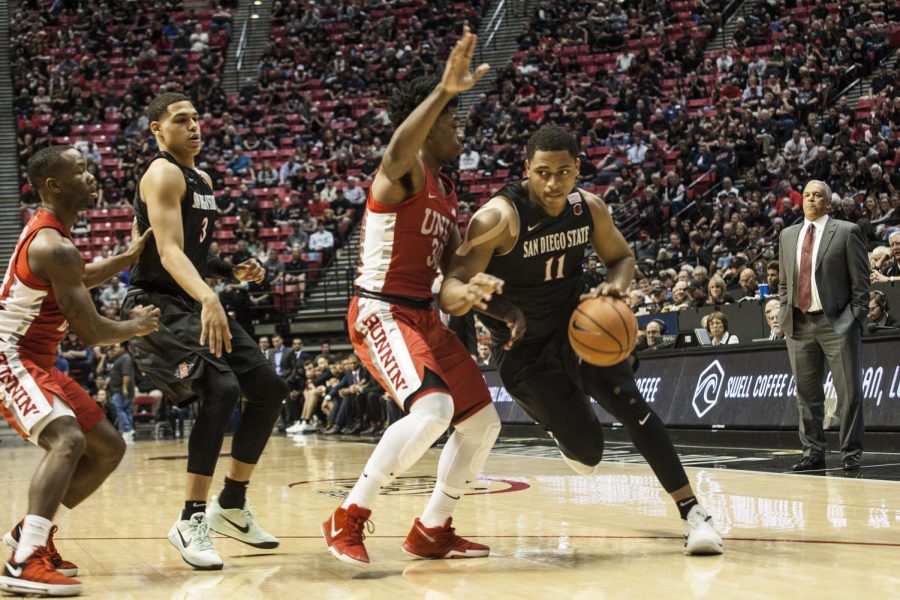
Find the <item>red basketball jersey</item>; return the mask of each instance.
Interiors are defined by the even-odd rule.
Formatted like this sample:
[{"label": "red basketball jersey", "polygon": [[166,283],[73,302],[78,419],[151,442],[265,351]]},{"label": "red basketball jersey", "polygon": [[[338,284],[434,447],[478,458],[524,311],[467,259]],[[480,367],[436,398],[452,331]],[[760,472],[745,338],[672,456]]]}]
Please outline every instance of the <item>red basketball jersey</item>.
[{"label": "red basketball jersey", "polygon": [[440,175],[443,187],[450,192],[445,196],[440,182],[434,179],[428,169],[424,169],[426,184],[420,192],[396,205],[380,204],[369,189],[367,207],[361,231],[360,255],[355,285],[364,290],[413,299],[431,299],[433,295],[431,288],[440,267],[440,261],[457,219],[458,201],[454,186],[448,176]]},{"label": "red basketball jersey", "polygon": [[55,364],[58,345],[68,326],[54,296],[50,283],[42,280],[33,274],[28,265],[27,250],[32,240],[41,229],[51,228],[68,238],[72,238],[52,212],[40,209],[26,225],[18,241],[0,289],[0,354],[14,353],[30,360],[42,368],[48,369]]}]

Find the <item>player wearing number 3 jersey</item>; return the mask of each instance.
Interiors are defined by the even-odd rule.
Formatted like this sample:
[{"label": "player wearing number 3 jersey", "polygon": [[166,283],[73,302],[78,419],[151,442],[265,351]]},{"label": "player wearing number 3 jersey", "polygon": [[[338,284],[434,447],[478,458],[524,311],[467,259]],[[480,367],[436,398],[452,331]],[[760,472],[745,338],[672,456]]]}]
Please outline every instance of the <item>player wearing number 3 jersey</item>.
[{"label": "player wearing number 3 jersey", "polygon": [[[153,303],[161,309],[159,332],[133,340],[134,356],[138,367],[177,403],[200,397],[200,411],[191,433],[188,450],[188,482],[184,509],[167,536],[187,563],[198,569],[221,569],[223,563],[211,544],[210,529],[259,548],[275,548],[279,541],[258,526],[246,506],[245,492],[252,472],[268,440],[288,390],[248,334],[224,310],[218,298],[205,280],[207,276],[246,281],[262,281],[266,272],[254,258],[236,266],[209,254],[217,211],[209,177],[193,165],[202,143],[197,112],[188,96],[165,92],[151,102],[147,114],[160,151],[144,168],[133,205],[141,233],[152,227],[152,237],[132,273],[132,284],[122,308],[127,311],[134,304]],[[233,438],[230,464],[222,494],[207,505],[207,496],[227,424],[242,393],[248,399]]]}]

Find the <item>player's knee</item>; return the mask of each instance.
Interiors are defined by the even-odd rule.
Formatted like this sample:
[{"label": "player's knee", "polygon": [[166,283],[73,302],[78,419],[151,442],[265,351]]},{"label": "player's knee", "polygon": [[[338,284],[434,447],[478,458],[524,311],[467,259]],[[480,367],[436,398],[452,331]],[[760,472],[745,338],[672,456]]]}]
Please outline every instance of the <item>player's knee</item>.
[{"label": "player's knee", "polygon": [[401,472],[413,465],[424,453],[449,427],[453,414],[453,404],[452,399],[447,393],[429,393],[417,400],[413,405],[407,418],[415,423],[415,429],[398,454],[399,468]]},{"label": "player's knee", "polygon": [[71,427],[60,428],[54,432],[52,437],[49,441],[50,450],[63,458],[78,460],[84,453],[87,445],[85,436],[77,426]]},{"label": "player's knee", "polygon": [[578,441],[568,441],[564,443],[556,440],[563,458],[566,463],[577,473],[584,475],[591,475],[595,473],[602,459],[603,453],[603,446],[602,442],[598,444],[590,440]]},{"label": "player's knee", "polygon": [[260,406],[280,408],[284,400],[289,395],[290,391],[285,381],[276,375],[274,370],[267,366],[263,366],[252,371],[244,378],[242,388],[249,401]]}]

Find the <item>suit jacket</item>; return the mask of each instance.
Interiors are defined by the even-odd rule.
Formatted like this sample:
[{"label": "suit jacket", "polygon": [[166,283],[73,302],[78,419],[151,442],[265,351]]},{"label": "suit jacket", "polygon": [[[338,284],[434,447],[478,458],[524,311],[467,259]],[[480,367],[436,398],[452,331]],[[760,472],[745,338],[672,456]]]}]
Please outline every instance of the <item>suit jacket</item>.
[{"label": "suit jacket", "polygon": [[[290,348],[285,345],[282,350],[280,363],[281,373],[281,377],[286,379],[291,374],[291,370],[285,370],[287,363],[287,358],[290,354],[292,357],[292,352]],[[265,356],[267,360],[274,369],[276,367],[275,362],[276,353],[274,348],[270,348],[265,351]]]},{"label": "suit jacket", "polygon": [[[824,313],[835,332],[842,335],[848,333],[853,326],[862,327],[868,314],[869,288],[870,283],[868,257],[861,232],[858,225],[829,217],[818,249],[814,275]],[[803,225],[802,221],[783,230],[780,237],[779,250],[779,295],[780,305],[779,320],[786,334],[793,335],[793,310],[798,278],[796,262],[800,231]]]}]

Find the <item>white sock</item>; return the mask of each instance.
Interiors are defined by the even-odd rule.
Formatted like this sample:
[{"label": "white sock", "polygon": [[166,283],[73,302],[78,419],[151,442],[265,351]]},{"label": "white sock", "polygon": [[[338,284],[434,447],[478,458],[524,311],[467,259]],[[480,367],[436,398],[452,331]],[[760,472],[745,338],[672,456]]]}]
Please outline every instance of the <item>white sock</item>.
[{"label": "white sock", "polygon": [[53,525],[51,521],[36,515],[26,515],[22,527],[18,546],[14,554],[14,559],[16,563],[20,564],[26,560],[33,552],[36,547],[47,545],[48,539]]},{"label": "white sock", "polygon": [[383,474],[376,469],[367,464],[360,477],[348,496],[340,507],[347,509],[351,504],[355,504],[360,507],[370,509],[372,508],[381,488],[393,479]]},{"label": "white sock", "polygon": [[342,505],[345,509],[351,504],[356,504],[361,507],[372,509],[381,488],[415,464],[448,427],[453,414],[453,399],[445,393],[433,392],[423,396],[414,402],[409,414],[391,425],[384,433],[368,461],[362,475]]},{"label": "white sock", "polygon": [[425,509],[420,518],[420,520],[424,526],[430,528],[442,526],[446,523],[447,519],[451,517],[459,500],[463,494],[465,494],[468,488],[456,488],[439,481],[436,484],[433,492]]},{"label": "white sock", "polygon": [[440,455],[435,488],[420,519],[427,528],[442,526],[452,514],[460,498],[467,490],[467,483],[474,479],[484,464],[501,428],[500,420],[492,403],[456,425],[454,431]]}]

